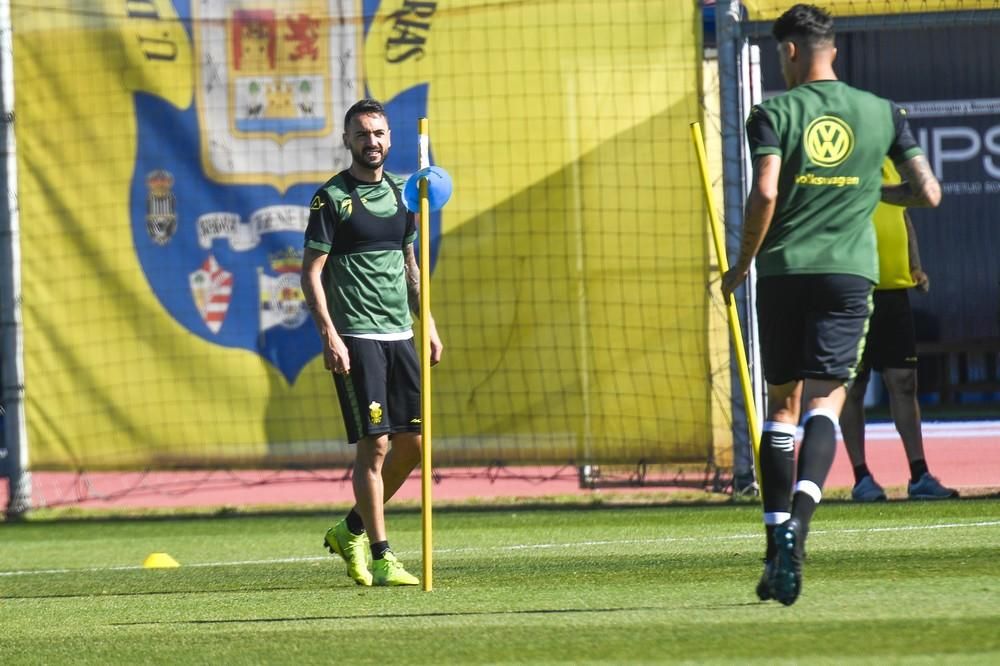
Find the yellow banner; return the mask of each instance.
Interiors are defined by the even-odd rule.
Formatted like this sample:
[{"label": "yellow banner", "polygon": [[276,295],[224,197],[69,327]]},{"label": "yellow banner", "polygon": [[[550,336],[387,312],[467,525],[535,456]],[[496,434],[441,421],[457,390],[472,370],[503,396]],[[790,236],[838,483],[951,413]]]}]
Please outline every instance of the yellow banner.
[{"label": "yellow banner", "polygon": [[712,449],[707,242],[687,124],[700,118],[700,17],[694,3],[566,1],[254,0],[57,2],[13,11],[25,338],[26,406],[31,467],[83,469],[218,465],[339,464],[351,461],[334,390],[298,286],[304,225],[314,189],[350,162],[341,142],[343,111],[365,93],[385,102],[393,129],[389,170],[404,174],[416,170],[416,119],[430,118],[432,159],[452,174],[456,195],[432,222],[433,308],[447,351],[434,376],[435,453],[440,464],[507,462],[670,462],[718,459]]},{"label": "yellow banner", "polygon": [[[831,13],[834,17],[892,15],[901,14],[996,9],[1000,9],[1000,0],[828,0],[813,3]],[[796,3],[785,0],[746,0],[741,4],[746,8],[749,20],[774,20]]]}]

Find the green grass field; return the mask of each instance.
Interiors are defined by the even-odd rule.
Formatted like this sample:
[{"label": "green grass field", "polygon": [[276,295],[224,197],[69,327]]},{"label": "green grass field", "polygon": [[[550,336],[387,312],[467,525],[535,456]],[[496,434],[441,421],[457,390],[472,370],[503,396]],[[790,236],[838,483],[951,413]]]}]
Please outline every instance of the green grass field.
[{"label": "green grass field", "polygon": [[[761,570],[762,534],[756,505],[526,506],[438,510],[434,517],[434,590],[358,588],[345,576],[342,562],[325,554],[320,544],[330,517],[309,513],[106,519],[39,520],[0,525],[0,664],[112,663],[536,664],[741,663],[1000,663],[1000,499],[990,498],[927,503],[895,502],[879,505],[823,504],[814,522],[802,596],[793,607],[757,602],[753,590]],[[412,572],[420,573],[420,515],[413,510],[388,515],[393,547]],[[151,552],[167,552],[183,565],[175,569],[141,569],[142,560]]]}]

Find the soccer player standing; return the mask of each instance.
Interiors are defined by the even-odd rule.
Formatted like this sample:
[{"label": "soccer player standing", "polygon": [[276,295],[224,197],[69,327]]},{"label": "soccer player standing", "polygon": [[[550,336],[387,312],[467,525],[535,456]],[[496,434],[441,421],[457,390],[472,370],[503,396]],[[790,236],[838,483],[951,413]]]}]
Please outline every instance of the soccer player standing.
[{"label": "soccer player standing", "polygon": [[[840,420],[841,431],[855,477],[852,498],[860,502],[886,500],[886,494],[866,465],[864,398],[872,370],[880,372],[889,396],[891,417],[903,444],[910,471],[907,493],[911,499],[945,499],[959,496],[957,490],[943,486],[929,471],[923,445],[920,409],[917,396],[917,357],[913,315],[908,293],[912,287],[923,293],[929,291],[929,279],[922,269],[915,232],[905,208],[879,203],[873,215],[879,255],[879,283],[874,292],[873,309],[863,354],[856,379],[849,389]],[[883,182],[900,183],[900,176],[887,158],[883,166]]]},{"label": "soccer player standing", "polygon": [[[773,30],[788,91],[753,108],[746,124],[754,165],[752,187],[747,199],[739,257],[722,281],[722,292],[727,299],[746,277],[756,257],[761,352],[768,397],[767,413],[760,443],[761,488],[767,544],[764,573],[756,591],[762,600],[774,598],[786,605],[794,603],[800,594],[805,540],[835,453],[837,422],[862,351],[874,286],[878,281],[878,259],[871,215],[879,200],[905,206],[937,206],[941,188],[908,127],[904,112],[896,104],[838,81],[832,65],[836,55],[832,16],[812,5],[796,4],[774,21]],[[881,163],[888,154],[905,180],[897,185],[881,185]],[[794,442],[800,415],[804,432],[796,467]]]},{"label": "soccer player standing", "polygon": [[[346,561],[348,574],[359,585],[417,585],[419,580],[407,572],[388,546],[383,507],[420,461],[421,431],[420,367],[413,340],[411,312],[419,314],[420,278],[413,245],[416,235],[415,216],[406,210],[400,197],[406,181],[382,168],[391,145],[389,124],[382,104],[366,98],[354,104],[345,114],[343,139],[353,158],[350,167],[331,178],[314,194],[306,232],[301,287],[322,340],[325,367],[332,372],[349,441],[357,447],[352,481],[356,503],[346,517],[328,530],[323,543]],[[428,322],[432,365],[440,360],[443,349],[433,318]]]}]

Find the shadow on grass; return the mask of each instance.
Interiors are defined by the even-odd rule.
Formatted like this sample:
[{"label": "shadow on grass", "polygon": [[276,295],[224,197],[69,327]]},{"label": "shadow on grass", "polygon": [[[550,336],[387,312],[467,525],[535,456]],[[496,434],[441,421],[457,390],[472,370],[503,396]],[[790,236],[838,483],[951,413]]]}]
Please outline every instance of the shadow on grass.
[{"label": "shadow on grass", "polygon": [[126,627],[131,626],[206,625],[299,622],[324,621],[341,621],[358,620],[362,621],[419,618],[460,617],[479,616],[483,617],[521,615],[600,614],[627,612],[654,612],[663,611],[661,607],[637,606],[635,607],[603,608],[579,608],[531,609],[492,611],[482,611],[399,613],[352,615],[329,615],[279,618],[257,618],[241,619],[237,618],[114,623],[108,626]]}]

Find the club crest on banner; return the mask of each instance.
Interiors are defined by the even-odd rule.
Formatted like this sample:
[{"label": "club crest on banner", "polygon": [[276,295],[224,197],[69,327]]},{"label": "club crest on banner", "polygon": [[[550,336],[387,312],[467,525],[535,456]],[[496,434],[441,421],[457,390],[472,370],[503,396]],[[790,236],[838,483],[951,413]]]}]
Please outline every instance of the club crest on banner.
[{"label": "club crest on banner", "polygon": [[214,257],[210,255],[200,267],[189,275],[189,281],[192,295],[197,309],[206,326],[214,333],[218,333],[224,321],[229,306],[232,289],[232,274],[220,268]]},{"label": "club crest on banner", "polygon": [[[182,109],[155,95],[134,95],[138,145],[129,205],[134,245],[144,273],[160,304],[188,331],[216,345],[249,350],[268,360],[292,385],[304,366],[322,353],[320,340],[306,308],[300,284],[304,238],[312,199],[318,187],[350,164],[350,155],[343,145],[343,117],[350,105],[369,94],[362,75],[364,36],[379,4],[376,0],[174,0],[178,15],[187,18],[195,68],[191,105]],[[427,113],[426,84],[417,83],[384,104],[393,126],[393,148],[385,167],[404,177],[416,170],[416,120]],[[431,249],[433,259],[438,218],[432,215]]]},{"label": "club crest on banner", "polygon": [[263,268],[258,268],[260,300],[259,315],[259,330],[263,332],[280,325],[287,329],[295,329],[302,325],[309,316],[301,286],[300,278],[302,259],[302,253],[291,246],[271,257],[271,267],[277,274],[273,276],[266,273]]},{"label": "club crest on banner", "polygon": [[201,0],[193,16],[195,51],[200,68],[195,91],[201,130],[201,158],[205,173],[218,182],[262,182],[283,190],[296,182],[323,182],[334,172],[349,165],[349,156],[342,148],[342,116],[359,95],[360,11],[356,0],[286,0],[267,3],[238,0]]},{"label": "club crest on banner", "polygon": [[176,198],[172,191],[174,180],[172,174],[163,170],[156,170],[148,175],[146,181],[148,188],[146,223],[149,236],[158,245],[164,245],[169,241],[176,231],[177,220],[176,211]]}]

